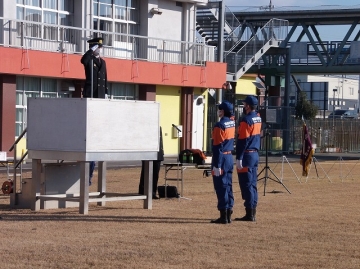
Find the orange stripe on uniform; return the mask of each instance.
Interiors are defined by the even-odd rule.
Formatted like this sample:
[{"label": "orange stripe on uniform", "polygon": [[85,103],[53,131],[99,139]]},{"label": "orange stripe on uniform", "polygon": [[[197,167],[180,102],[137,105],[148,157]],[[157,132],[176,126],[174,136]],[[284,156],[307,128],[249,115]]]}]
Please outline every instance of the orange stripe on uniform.
[{"label": "orange stripe on uniform", "polygon": [[236,138],[234,137],[235,131],[235,127],[232,127],[225,129],[225,136],[224,136],[226,140],[232,139]]},{"label": "orange stripe on uniform", "polygon": [[235,129],[234,127],[228,128],[224,130],[218,127],[215,127],[212,133],[213,145],[218,145],[222,143],[223,141],[231,139],[234,139],[234,133]]},{"label": "orange stripe on uniform", "polygon": [[241,123],[238,128],[238,138],[241,139],[245,139],[251,136],[258,135],[260,135],[261,129],[261,123],[256,123],[252,125],[249,125],[245,122],[241,122]]},{"label": "orange stripe on uniform", "polygon": [[212,134],[213,144],[213,145],[217,145],[221,144],[224,140],[224,132],[221,128],[217,127],[216,126],[213,130]]}]

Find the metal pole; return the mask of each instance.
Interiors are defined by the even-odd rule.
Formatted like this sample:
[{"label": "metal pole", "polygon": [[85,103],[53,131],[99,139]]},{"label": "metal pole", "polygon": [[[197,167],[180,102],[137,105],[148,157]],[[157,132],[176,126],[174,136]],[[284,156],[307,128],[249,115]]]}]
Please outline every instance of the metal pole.
[{"label": "metal pole", "polygon": [[93,59],[91,59],[91,98],[93,98]]},{"label": "metal pole", "polygon": [[292,132],[293,130],[292,138],[293,142],[292,140],[293,144],[292,142],[293,148],[293,155],[295,151],[295,115],[292,115],[292,120],[293,118],[292,123]]},{"label": "metal pole", "polygon": [[[217,53],[218,51],[217,58],[217,62],[223,62],[224,52],[224,35],[225,15],[225,1],[220,1],[219,4],[219,9],[218,28],[218,40]],[[217,100],[218,102],[222,102],[222,90],[220,87],[217,92]]]},{"label": "metal pole", "polygon": [[285,118],[284,124],[283,141],[283,145],[282,149],[284,153],[289,151],[289,147],[290,141],[289,142],[290,134],[290,129],[289,131],[290,123],[290,111],[289,107],[290,91],[290,79],[291,75],[290,70],[291,66],[290,51],[290,47],[286,47],[286,55],[285,76],[285,86],[284,103],[285,111],[287,112]]},{"label": "metal pole", "polygon": [[334,122],[335,116],[335,94],[337,91],[337,89],[333,89],[333,121],[332,125],[334,126],[332,126],[333,132],[333,146],[335,146],[335,120]]}]

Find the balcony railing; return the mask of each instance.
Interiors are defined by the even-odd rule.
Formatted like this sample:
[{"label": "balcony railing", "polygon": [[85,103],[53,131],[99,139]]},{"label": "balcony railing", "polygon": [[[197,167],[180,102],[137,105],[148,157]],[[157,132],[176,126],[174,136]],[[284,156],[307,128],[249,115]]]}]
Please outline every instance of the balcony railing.
[{"label": "balcony railing", "polygon": [[103,31],[96,31],[89,29],[58,25],[33,22],[20,20],[6,19],[0,17],[1,27],[0,45],[9,47],[13,47],[53,52],[60,52],[72,54],[83,54],[88,49],[88,45],[86,41],[94,37],[104,37],[104,43],[103,56],[105,57],[135,60],[143,60],[151,62],[161,62],[173,64],[200,65],[205,65],[206,61],[214,61],[214,47],[202,43],[171,40]]}]

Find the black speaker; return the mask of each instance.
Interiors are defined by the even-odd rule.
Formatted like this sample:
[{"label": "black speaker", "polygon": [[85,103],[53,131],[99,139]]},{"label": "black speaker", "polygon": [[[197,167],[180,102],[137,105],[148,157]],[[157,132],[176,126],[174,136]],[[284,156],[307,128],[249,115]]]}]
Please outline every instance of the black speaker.
[{"label": "black speaker", "polygon": [[262,120],[262,122],[267,123],[278,123],[277,110],[275,109],[260,109],[259,112],[260,116]]}]

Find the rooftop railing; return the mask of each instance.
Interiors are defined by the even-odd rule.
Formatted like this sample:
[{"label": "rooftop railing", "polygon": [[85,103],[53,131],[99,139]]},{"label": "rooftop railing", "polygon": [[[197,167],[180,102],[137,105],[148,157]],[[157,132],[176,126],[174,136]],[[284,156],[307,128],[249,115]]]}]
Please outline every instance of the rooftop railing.
[{"label": "rooftop railing", "polygon": [[88,29],[59,25],[42,23],[20,20],[0,18],[1,28],[0,45],[4,46],[44,51],[65,53],[72,54],[84,54],[88,48],[87,40],[96,37],[103,37],[104,43],[103,56],[105,57],[134,60],[143,60],[151,62],[161,62],[173,64],[198,65],[205,65],[206,61],[214,61],[214,47],[204,43],[180,41],[134,35]]}]

